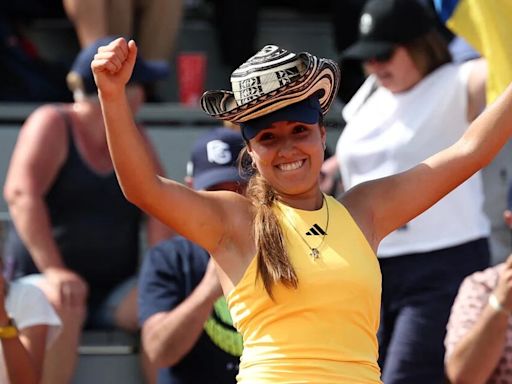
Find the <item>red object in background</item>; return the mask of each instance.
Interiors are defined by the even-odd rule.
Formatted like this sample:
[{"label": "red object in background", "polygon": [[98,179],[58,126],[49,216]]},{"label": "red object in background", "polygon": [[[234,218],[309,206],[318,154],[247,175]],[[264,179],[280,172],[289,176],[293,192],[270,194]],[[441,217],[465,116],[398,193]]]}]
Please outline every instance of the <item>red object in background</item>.
[{"label": "red object in background", "polygon": [[177,60],[178,87],[179,89],[179,102],[188,106],[197,106],[205,87],[207,58],[205,53],[201,52],[183,52],[178,55]]}]

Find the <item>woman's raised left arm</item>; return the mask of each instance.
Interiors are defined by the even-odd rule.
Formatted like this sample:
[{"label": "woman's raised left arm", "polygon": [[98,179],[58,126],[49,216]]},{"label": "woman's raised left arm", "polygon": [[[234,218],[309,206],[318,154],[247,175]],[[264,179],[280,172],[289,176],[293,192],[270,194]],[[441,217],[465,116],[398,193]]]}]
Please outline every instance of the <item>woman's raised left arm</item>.
[{"label": "woman's raised left arm", "polygon": [[360,184],[342,196],[342,201],[348,208],[375,249],[378,244],[387,234],[400,227],[426,210],[476,172],[489,164],[512,135],[512,83],[498,99],[473,121],[463,136],[451,146],[435,154],[409,170],[394,175]]}]

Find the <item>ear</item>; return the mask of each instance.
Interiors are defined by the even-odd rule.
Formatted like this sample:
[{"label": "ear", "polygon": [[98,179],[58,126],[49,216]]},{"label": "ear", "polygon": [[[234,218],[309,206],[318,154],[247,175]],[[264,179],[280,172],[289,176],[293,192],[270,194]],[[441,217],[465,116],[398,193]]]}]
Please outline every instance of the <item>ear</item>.
[{"label": "ear", "polygon": [[319,127],[324,150],[325,150],[326,146],[326,142],[327,138],[325,126],[321,125]]},{"label": "ear", "polygon": [[248,147],[248,152],[247,152],[251,159],[252,164],[255,164],[255,156],[254,152],[250,149]]}]

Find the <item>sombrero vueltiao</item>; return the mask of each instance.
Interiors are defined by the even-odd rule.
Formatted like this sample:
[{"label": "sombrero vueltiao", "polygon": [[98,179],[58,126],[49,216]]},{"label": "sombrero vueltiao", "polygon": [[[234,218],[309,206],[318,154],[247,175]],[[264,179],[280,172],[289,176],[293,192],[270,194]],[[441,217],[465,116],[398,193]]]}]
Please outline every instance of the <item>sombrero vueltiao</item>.
[{"label": "sombrero vueltiao", "polygon": [[273,45],[267,45],[234,71],[231,76],[232,91],[221,90],[207,91],[201,96],[201,108],[212,117],[237,123],[249,121],[303,100],[314,94],[318,95],[321,109],[323,114],[327,112],[338,90],[340,75],[339,67],[334,61],[314,56],[307,52],[296,54]]}]

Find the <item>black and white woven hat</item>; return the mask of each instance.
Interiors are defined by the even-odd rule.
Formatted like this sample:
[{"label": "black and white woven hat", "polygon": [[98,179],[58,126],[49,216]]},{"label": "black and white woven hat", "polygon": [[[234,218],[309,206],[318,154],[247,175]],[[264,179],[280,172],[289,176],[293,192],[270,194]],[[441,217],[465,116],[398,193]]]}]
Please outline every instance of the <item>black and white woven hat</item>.
[{"label": "black and white woven hat", "polygon": [[249,121],[305,99],[314,94],[318,95],[323,115],[327,112],[337,92],[340,78],[340,71],[338,66],[333,60],[316,57],[307,52],[293,53],[274,45],[267,45],[234,71],[231,76],[232,91],[220,90],[208,91],[203,94],[201,100],[201,108],[212,117],[237,123]]}]

